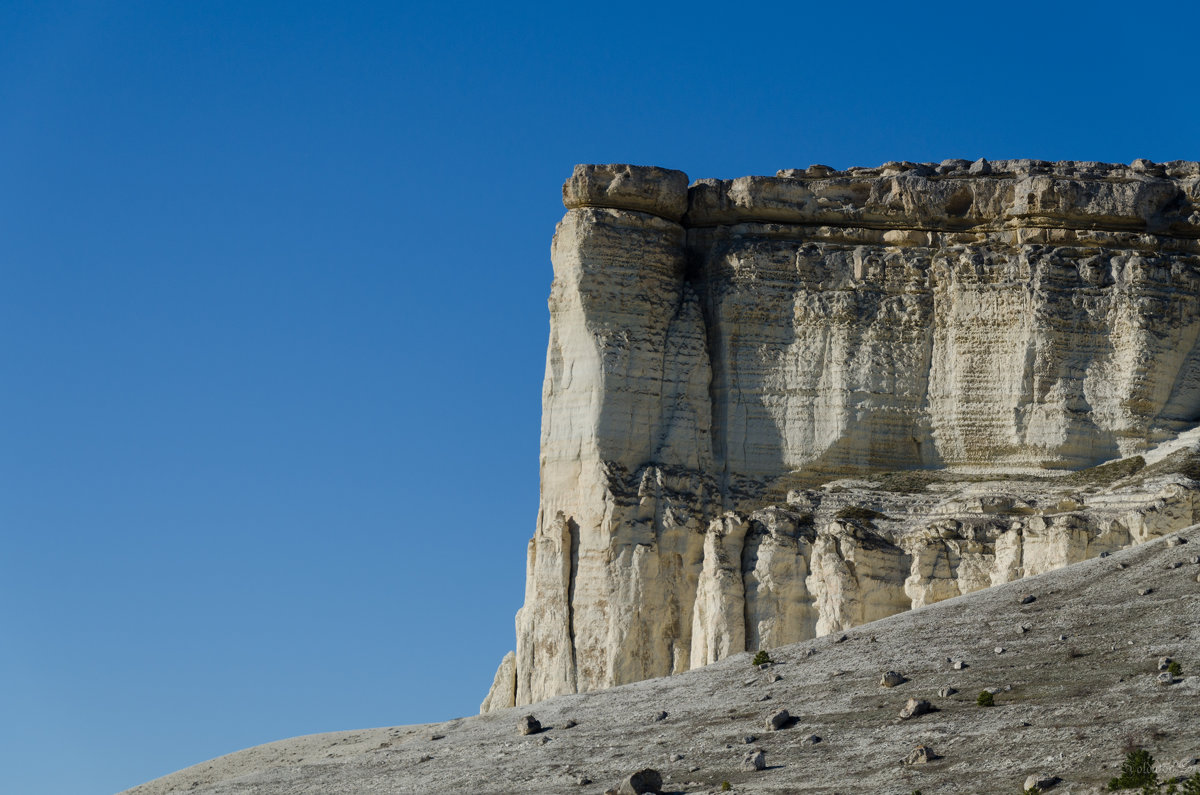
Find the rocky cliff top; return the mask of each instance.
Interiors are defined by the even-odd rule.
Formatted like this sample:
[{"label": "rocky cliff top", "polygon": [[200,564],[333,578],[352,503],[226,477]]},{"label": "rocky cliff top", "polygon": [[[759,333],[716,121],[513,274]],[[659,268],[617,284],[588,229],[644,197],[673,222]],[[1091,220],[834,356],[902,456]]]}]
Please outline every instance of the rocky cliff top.
[{"label": "rocky cliff top", "polygon": [[950,231],[1026,227],[1039,227],[1149,233],[1189,239],[1200,238],[1200,163],[1189,161],[1155,163],[1141,158],[1128,165],[1077,161],[1004,160],[948,160],[937,163],[890,162],[875,168],[855,167],[840,171],[822,165],[780,170],[774,177],[750,176],[730,180],[700,179],[690,184],[683,171],[627,165],[578,165],[563,187],[563,202],[568,209],[603,207],[645,212],[692,227],[758,222]]}]

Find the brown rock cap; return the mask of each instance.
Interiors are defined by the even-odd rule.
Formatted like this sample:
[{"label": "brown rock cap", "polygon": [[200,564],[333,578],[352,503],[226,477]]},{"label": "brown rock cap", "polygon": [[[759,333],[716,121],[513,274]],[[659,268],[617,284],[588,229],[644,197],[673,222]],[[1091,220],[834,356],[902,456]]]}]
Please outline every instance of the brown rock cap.
[{"label": "brown rock cap", "polygon": [[680,171],[650,166],[637,166],[625,164],[582,164],[575,166],[571,177],[563,184],[563,203],[569,209],[588,207],[605,207],[645,212],[676,222],[680,221],[688,206],[688,176]]}]

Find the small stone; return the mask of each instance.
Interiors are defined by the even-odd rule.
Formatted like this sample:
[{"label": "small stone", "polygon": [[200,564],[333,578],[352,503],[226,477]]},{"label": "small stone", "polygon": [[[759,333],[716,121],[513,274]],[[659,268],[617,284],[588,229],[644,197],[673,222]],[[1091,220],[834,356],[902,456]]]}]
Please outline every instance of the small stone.
[{"label": "small stone", "polygon": [[1166,543],[1168,547],[1176,547],[1187,543],[1186,539],[1179,537],[1173,537],[1168,539]]},{"label": "small stone", "polygon": [[773,664],[768,662],[769,663],[764,663],[757,666],[759,671],[765,671],[769,669]]},{"label": "small stone", "polygon": [[900,718],[905,720],[932,712],[933,708],[929,701],[914,698],[910,698],[900,713]]},{"label": "small stone", "polygon": [[918,745],[904,760],[905,765],[925,764],[938,757],[928,746],[922,745]]},{"label": "small stone", "polygon": [[742,742],[745,744],[751,744],[757,741],[757,736],[751,735],[747,735],[742,738]]},{"label": "small stone", "polygon": [[772,695],[768,693],[761,696],[756,701],[763,702],[767,701],[772,699]]},{"label": "small stone", "polygon": [[1059,641],[1065,641],[1067,640],[1067,636],[1065,634],[1061,634],[1057,637]]},{"label": "small stone", "polygon": [[541,731],[542,727],[539,721],[532,715],[526,715],[519,719],[518,724],[518,730],[521,735],[528,735],[535,734]]},{"label": "small stone", "polygon": [[789,723],[791,718],[790,713],[785,709],[780,709],[770,714],[766,719],[764,724],[767,731],[773,731],[781,729]]},{"label": "small stone", "polygon": [[569,719],[563,724],[562,728],[566,729],[568,728],[572,728],[578,725],[574,719]]},{"label": "small stone", "polygon": [[1164,671],[1168,669],[1173,659],[1170,657],[1159,657],[1157,670]]},{"label": "small stone", "polygon": [[762,771],[766,766],[764,753],[758,749],[747,754],[743,759],[741,764],[742,770],[755,771]]},{"label": "small stone", "polygon": [[1006,649],[1004,647],[998,646],[993,650],[997,654],[1001,654],[1005,653]]},{"label": "small stone", "polygon": [[1024,789],[1027,791],[1035,788],[1042,791],[1052,788],[1062,780],[1058,777],[1041,774],[1034,774],[1027,777],[1024,783]]},{"label": "small stone", "polygon": [[778,682],[782,679],[781,675],[775,672],[771,672],[766,678],[768,683],[774,683]]},{"label": "small stone", "polygon": [[1021,624],[1019,627],[1019,632],[1023,634],[1029,632],[1032,628],[1030,624]]},{"label": "small stone", "polygon": [[908,681],[903,675],[895,671],[889,670],[882,675],[879,686],[891,688]]},{"label": "small stone", "polygon": [[547,745],[552,739],[544,735],[539,737],[537,741],[539,745]]},{"label": "small stone", "polygon": [[677,753],[670,755],[669,760],[671,762],[677,762],[683,760],[684,756],[680,754]]},{"label": "small stone", "polygon": [[1119,563],[1117,568],[1123,570],[1128,569],[1128,564],[1123,563]]},{"label": "small stone", "polygon": [[1154,588],[1146,588],[1138,590],[1138,595],[1143,596],[1149,595],[1154,592]]},{"label": "small stone", "polygon": [[968,168],[968,172],[973,175],[987,175],[992,173],[992,168],[990,163],[984,158],[981,158],[976,161]]},{"label": "small stone", "polygon": [[644,793],[660,793],[662,786],[662,779],[660,774],[654,769],[647,768],[636,772],[623,779],[617,791],[621,795],[644,795]]},{"label": "small stone", "polygon": [[1180,568],[1184,564],[1178,560],[1167,565],[1166,569],[1171,570]]},{"label": "small stone", "polygon": [[1020,601],[1021,604],[1030,604],[1036,601],[1036,596],[1032,595],[1025,595]]},{"label": "small stone", "polygon": [[1194,556],[1188,559],[1191,564],[1200,564],[1200,556]]},{"label": "small stone", "polygon": [[802,655],[806,657],[810,657],[815,654],[815,650],[811,648],[807,648]]},{"label": "small stone", "polygon": [[434,741],[444,739],[445,735],[441,734],[431,734],[429,740]]},{"label": "small stone", "polygon": [[834,640],[834,643],[840,644],[848,640],[848,635],[843,634]]},{"label": "small stone", "polygon": [[1164,672],[1157,675],[1157,681],[1161,684],[1165,685],[1169,685],[1173,683],[1174,679],[1172,675],[1168,672]]},{"label": "small stone", "polygon": [[952,667],[956,670],[963,670],[969,667],[964,661],[958,660],[954,661]]},{"label": "small stone", "polygon": [[938,689],[938,696],[942,698],[946,698],[952,696],[958,692],[955,688],[947,686]]},{"label": "small stone", "polygon": [[811,746],[821,742],[821,738],[814,734],[810,734],[803,737],[800,742],[801,746]]},{"label": "small stone", "polygon": [[660,722],[664,720],[668,717],[668,713],[665,711],[660,711],[654,716],[653,720],[656,722]]},{"label": "small stone", "polygon": [[1186,757],[1180,760],[1179,765],[1181,768],[1185,768],[1200,765],[1200,757],[1190,756],[1192,757]]},{"label": "small stone", "polygon": [[589,777],[585,776],[578,776],[576,779],[576,785],[581,786],[585,786],[592,783],[592,781]]}]

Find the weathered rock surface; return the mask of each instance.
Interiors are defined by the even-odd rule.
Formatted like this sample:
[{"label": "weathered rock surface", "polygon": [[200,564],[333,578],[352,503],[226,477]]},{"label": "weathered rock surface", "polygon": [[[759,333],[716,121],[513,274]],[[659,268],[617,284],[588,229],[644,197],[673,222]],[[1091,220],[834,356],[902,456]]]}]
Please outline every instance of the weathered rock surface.
[{"label": "weathered rock surface", "polygon": [[[1127,743],[1145,747],[1158,762],[1161,777],[1194,775],[1200,751],[1200,677],[1192,673],[1200,656],[1200,587],[1189,559],[1200,538],[1200,525],[1180,534],[1194,543],[1177,548],[1155,541],[1023,580],[934,604],[847,631],[841,644],[829,636],[771,650],[785,676],[779,683],[743,685],[756,671],[750,653],[739,653],[700,669],[601,691],[552,697],[536,708],[544,732],[521,737],[513,729],[524,708],[517,707],[430,725],[370,729],[298,737],[220,757],[135,788],[127,795],[399,795],[403,793],[575,793],[597,795],[646,766],[661,773],[663,792],[715,795],[728,780],[736,793],[984,793],[1018,793],[1029,775],[1063,779],[1052,792],[1099,795],[1120,769]],[[934,699],[938,711],[904,722],[896,714],[912,694],[929,700],[949,676],[962,691]],[[762,732],[765,707],[755,699],[767,692],[798,721],[796,731]],[[1161,657],[1184,661],[1184,679],[1169,687],[1156,684],[1157,666]],[[902,670],[911,681],[898,690],[879,689],[879,671]],[[1004,692],[992,709],[977,707],[976,694],[990,687]],[[742,758],[760,749],[765,754],[765,770],[742,770]],[[937,752],[922,763],[902,764],[919,745]],[[945,660],[962,656],[973,664],[951,673]],[[1007,654],[992,655],[997,633],[1004,633]],[[1017,611],[1032,629],[1018,634],[1013,621]],[[671,714],[665,722],[648,721],[648,714],[661,709]],[[1149,598],[1130,598],[1139,586],[1155,589]],[[1021,595],[1036,592],[1037,602],[1019,607]],[[812,733],[822,742],[804,744]]]},{"label": "weathered rock surface", "polygon": [[1156,538],[1198,521],[1196,437],[1186,434],[1200,415],[1200,165],[1188,162],[1119,164],[1025,161],[894,163],[875,169],[781,171],[777,176],[688,182],[681,172],[630,166],[579,166],[564,187],[566,214],[555,233],[541,448],[541,504],[528,558],[525,604],[518,613],[515,661],[502,664],[484,710],[689,670],[740,652],[801,641]]}]

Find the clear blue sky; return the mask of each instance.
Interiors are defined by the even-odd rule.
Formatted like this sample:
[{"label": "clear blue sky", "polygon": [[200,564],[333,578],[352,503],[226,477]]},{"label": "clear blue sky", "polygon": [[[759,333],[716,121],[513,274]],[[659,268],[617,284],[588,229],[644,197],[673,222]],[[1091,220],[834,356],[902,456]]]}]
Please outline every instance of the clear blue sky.
[{"label": "clear blue sky", "polygon": [[731,177],[820,162],[837,167],[950,158],[1200,159],[1195,6],[1013,3],[978,9],[968,3],[670,4],[643,3],[457,4],[262,2],[0,2],[0,793],[102,795],[242,747],[306,733],[440,720],[474,713],[513,637],[513,615],[523,597],[525,546],[536,521],[540,385],[548,327],[549,241],[561,212],[560,187],[575,162],[631,162],[681,168],[694,177]]}]

